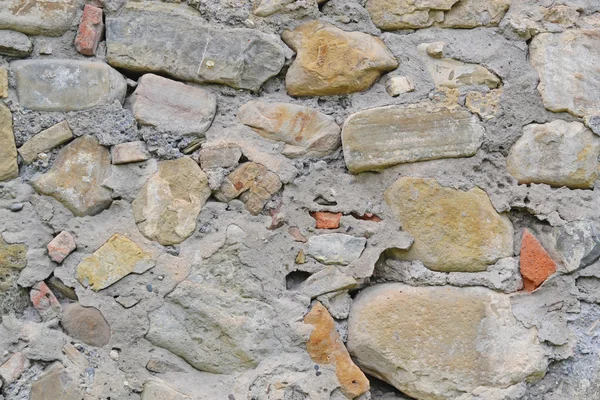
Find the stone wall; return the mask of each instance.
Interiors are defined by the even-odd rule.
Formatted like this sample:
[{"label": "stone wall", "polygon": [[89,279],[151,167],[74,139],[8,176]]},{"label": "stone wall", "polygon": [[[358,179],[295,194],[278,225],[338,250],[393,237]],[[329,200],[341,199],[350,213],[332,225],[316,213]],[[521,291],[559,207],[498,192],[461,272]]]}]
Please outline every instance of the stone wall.
[{"label": "stone wall", "polygon": [[596,0],[234,0],[142,1],[129,0],[2,0],[0,8],[0,400],[408,400],[592,400],[600,397],[600,2]]}]

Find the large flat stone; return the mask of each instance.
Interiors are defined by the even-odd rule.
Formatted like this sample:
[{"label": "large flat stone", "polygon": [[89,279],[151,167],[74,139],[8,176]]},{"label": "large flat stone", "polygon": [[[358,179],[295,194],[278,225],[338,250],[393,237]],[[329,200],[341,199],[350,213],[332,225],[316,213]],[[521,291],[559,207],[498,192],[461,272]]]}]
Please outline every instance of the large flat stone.
[{"label": "large flat stone", "polygon": [[0,103],[0,182],[16,178],[18,175],[17,152],[13,130],[12,119],[12,114],[8,107],[4,103]]},{"label": "large flat stone", "polygon": [[39,153],[45,152],[69,141],[74,137],[72,132],[66,120],[65,120],[37,134],[21,146],[18,151],[26,164],[30,164],[37,159]]},{"label": "large flat stone", "polygon": [[591,115],[600,112],[600,81],[597,69],[600,62],[600,35],[599,31],[569,30],[559,34],[543,33],[535,36],[530,45],[530,61],[540,77],[540,83],[538,87],[545,107],[550,111],[559,112],[566,111],[577,116]]},{"label": "large flat stone", "polygon": [[404,177],[399,179],[385,191],[384,198],[389,207],[402,224],[402,229],[409,232],[414,239],[412,247],[407,250],[397,250],[395,256],[405,260],[420,260],[428,269],[444,272],[476,272],[486,270],[488,266],[501,258],[513,256],[513,227],[507,216],[497,214],[486,193],[477,187],[467,192],[440,186],[435,179]]},{"label": "large flat stone", "polygon": [[107,52],[108,62],[113,66],[134,71],[163,73],[185,81],[222,83],[237,88],[258,90],[264,82],[279,72],[284,65],[284,55],[281,46],[267,35],[252,29],[213,29],[192,7],[153,2],[149,3],[128,2],[118,15],[107,18]]},{"label": "large flat stone", "polygon": [[0,29],[9,29],[32,35],[60,36],[69,29],[78,9],[78,2],[75,0],[5,0],[0,3]]},{"label": "large flat stone", "polygon": [[573,122],[569,123],[562,120],[556,120],[546,124],[533,124],[523,127],[523,134],[511,148],[507,160],[508,171],[522,184],[543,183],[556,187],[567,186],[565,187],[585,189],[593,187],[600,171],[600,165],[598,161],[600,154],[600,137],[596,136],[580,122]]},{"label": "large flat stone", "polygon": [[348,32],[327,23],[319,21],[311,21],[303,24],[291,31],[284,31],[282,38],[286,44],[296,51],[296,58],[286,74],[286,88],[289,95],[296,96],[313,96],[346,94],[363,91],[369,88],[384,72],[393,70],[398,66],[398,62],[382,40],[374,36],[359,32]]},{"label": "large flat stone", "polygon": [[440,400],[454,400],[465,394],[481,392],[493,389],[501,390],[520,382],[540,379],[545,372],[548,364],[545,347],[538,342],[537,330],[525,328],[512,314],[510,296],[482,288],[426,287],[413,287],[398,283],[377,285],[363,290],[352,304],[348,324],[348,348],[363,371],[386,381],[415,399]]},{"label": "large flat stone", "polygon": [[18,98],[21,105],[26,108],[41,111],[69,111],[80,110],[111,103],[117,100],[122,103],[125,97],[127,87],[125,80],[121,74],[105,63],[97,62],[60,59],[45,59],[43,60],[24,60],[12,62],[11,67],[16,77]]},{"label": "large flat stone", "polygon": [[139,125],[148,125],[156,127],[159,131],[172,133],[183,136],[191,135],[200,136],[206,132],[211,125],[215,115],[217,106],[216,97],[212,92],[201,88],[191,86],[152,74],[145,74],[139,79],[137,88],[126,103],[126,107],[130,108]]},{"label": "large flat stone", "polygon": [[473,156],[481,145],[484,133],[484,129],[475,116],[463,109],[452,109],[423,105],[421,106],[390,106],[364,110],[350,116],[343,125],[342,138],[344,157],[349,171],[355,173],[380,170],[397,164],[443,158]]}]

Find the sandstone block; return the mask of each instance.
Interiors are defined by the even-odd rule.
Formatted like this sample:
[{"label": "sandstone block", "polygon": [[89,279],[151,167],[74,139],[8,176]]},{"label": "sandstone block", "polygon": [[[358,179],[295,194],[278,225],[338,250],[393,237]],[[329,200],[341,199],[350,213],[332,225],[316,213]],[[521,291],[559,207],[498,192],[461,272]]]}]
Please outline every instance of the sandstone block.
[{"label": "sandstone block", "polygon": [[386,85],[386,91],[390,96],[395,97],[405,93],[411,92],[415,90],[414,84],[410,78],[405,76],[394,76],[396,77],[391,77],[387,80]]},{"label": "sandstone block", "polygon": [[236,145],[231,145],[225,144],[216,146],[202,148],[199,154],[199,158],[200,164],[203,170],[218,168],[230,168],[238,166],[242,153],[241,148]]},{"label": "sandstone block", "polygon": [[82,54],[89,56],[94,55],[104,33],[103,12],[102,8],[95,7],[86,3],[82,16],[75,40],[75,48]]},{"label": "sandstone block", "polygon": [[130,142],[118,144],[111,147],[111,154],[112,164],[123,164],[143,161],[148,160],[151,156],[147,149],[145,142],[141,141],[136,141],[134,142]]},{"label": "sandstone block", "polygon": [[418,106],[388,106],[365,110],[351,115],[344,124],[342,131],[342,143],[346,165],[351,173],[380,170],[397,164],[442,158],[465,157],[474,155],[481,145],[485,129],[472,114],[463,109],[450,109],[425,105]]},{"label": "sandstone block", "polygon": [[398,62],[388,48],[379,38],[360,32],[347,32],[327,23],[319,21],[305,22],[292,31],[284,31],[281,39],[296,52],[296,58],[286,74],[286,89],[291,96],[319,96],[345,94],[364,91],[370,87],[384,72],[393,70],[398,66]]},{"label": "sandstone block", "polygon": [[8,72],[5,67],[0,67],[0,98],[4,98],[8,97]]},{"label": "sandstone block", "polygon": [[39,133],[30,139],[17,150],[26,164],[30,164],[37,159],[39,153],[43,153],[69,141],[74,138],[74,136],[66,120],[65,120]]},{"label": "sandstone block", "polygon": [[546,251],[538,240],[526,228],[523,232],[519,262],[520,266],[520,271],[523,277],[524,290],[531,292],[541,285],[546,279],[556,272],[556,264]]},{"label": "sandstone block", "polygon": [[365,248],[367,240],[361,237],[356,237],[339,233],[319,235],[310,237],[308,241],[308,250],[307,254],[319,261],[325,264],[336,264],[347,265],[359,258]]},{"label": "sandstone block", "polygon": [[110,341],[111,335],[110,327],[101,312],[97,309],[93,307],[85,307],[77,303],[72,303],[65,307],[61,319],[61,323],[68,335],[89,345],[97,347],[103,347]]},{"label": "sandstone block", "polygon": [[29,367],[30,363],[26,356],[22,352],[18,352],[11,355],[10,358],[1,365],[0,366],[0,382],[2,382],[8,386],[17,380]]},{"label": "sandstone block", "polygon": [[13,131],[12,118],[12,114],[8,107],[2,103],[0,103],[0,182],[17,178],[19,173],[17,161],[17,153]]},{"label": "sandstone block", "polygon": [[27,57],[33,51],[33,44],[27,35],[16,31],[6,30],[0,30],[0,54],[11,57]]},{"label": "sandstone block", "polygon": [[495,263],[498,259],[513,256],[513,226],[506,216],[498,214],[493,207],[486,193],[477,187],[467,192],[440,186],[435,179],[401,177],[384,192],[384,200],[402,224],[403,230],[408,231],[414,239],[412,247],[407,250],[398,250],[395,255],[403,260],[419,260],[431,270],[445,272],[472,272],[485,271],[488,265]]},{"label": "sandstone block", "polygon": [[18,98],[21,105],[26,108],[39,111],[69,111],[80,110],[111,103],[117,100],[122,103],[125,97],[126,89],[126,82],[121,74],[106,64],[99,62],[58,59],[40,59],[38,60],[23,60],[11,62],[11,67],[16,77]]},{"label": "sandstone block", "polygon": [[56,0],[52,1],[44,0],[5,0],[0,5],[0,29],[8,29],[18,31],[30,35],[60,36],[68,30],[77,12],[78,6],[78,2],[74,0]]}]

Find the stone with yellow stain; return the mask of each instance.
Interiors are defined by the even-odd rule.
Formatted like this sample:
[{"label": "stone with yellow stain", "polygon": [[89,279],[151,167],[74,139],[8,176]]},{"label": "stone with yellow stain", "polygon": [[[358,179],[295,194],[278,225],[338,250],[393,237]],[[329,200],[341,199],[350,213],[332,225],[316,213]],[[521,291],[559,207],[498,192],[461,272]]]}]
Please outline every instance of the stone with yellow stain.
[{"label": "stone with yellow stain", "polygon": [[83,284],[92,288],[93,290],[98,291],[111,285],[128,275],[132,273],[140,274],[154,267],[156,263],[152,258],[153,257],[130,239],[120,234],[115,234],[103,245],[91,255],[83,259],[77,268],[77,279]]},{"label": "stone with yellow stain", "polygon": [[406,394],[417,399],[440,400],[454,400],[468,393],[474,394],[485,390],[501,390],[520,382],[542,379],[548,364],[545,346],[539,343],[536,329],[527,329],[516,320],[512,313],[510,296],[479,287],[461,288],[448,286],[438,287],[414,287],[398,283],[388,283],[374,286],[361,291],[352,304],[348,322],[348,350],[362,370],[391,384]]},{"label": "stone with yellow stain", "polygon": [[287,143],[281,153],[289,157],[307,156],[312,157],[320,157],[329,154],[338,148],[340,144],[340,128],[335,122],[334,118],[307,107],[288,103],[269,103],[255,100],[247,103],[240,108],[237,117],[244,124],[250,127],[261,136],[267,139]]},{"label": "stone with yellow stain", "polygon": [[0,182],[13,179],[18,177],[17,151],[13,131],[12,118],[12,114],[8,107],[2,103],[0,103]]},{"label": "stone with yellow stain", "polygon": [[27,266],[26,252],[27,254],[27,246],[23,244],[7,244],[3,239],[0,233],[0,313],[5,314],[15,310],[17,304],[21,304],[25,301],[23,292],[17,284],[20,272]]},{"label": "stone with yellow stain", "polygon": [[582,189],[593,188],[600,171],[598,160],[600,153],[600,137],[596,136],[580,122],[567,122],[559,119],[546,124],[533,124],[523,127],[523,134],[512,147],[507,158],[507,169],[521,184],[543,183],[556,187],[564,186],[575,189]]},{"label": "stone with yellow stain", "polygon": [[501,89],[495,89],[497,90],[492,90],[486,93],[471,91],[467,93],[465,100],[465,105],[470,111],[479,115],[482,119],[487,120],[495,118],[499,111],[500,104],[500,100],[503,90]]},{"label": "stone with yellow stain", "polygon": [[8,96],[8,73],[6,68],[2,67],[0,67],[0,98],[7,98]]},{"label": "stone with yellow stain", "polygon": [[485,271],[489,265],[502,258],[513,256],[513,227],[508,217],[497,213],[485,192],[478,188],[464,191],[443,187],[434,179],[407,177],[401,177],[384,192],[384,200],[402,224],[402,229],[410,233],[415,242],[409,250],[396,250],[394,253],[397,258],[405,260],[420,260],[428,269],[444,272],[474,272]]},{"label": "stone with yellow stain", "polygon": [[313,306],[311,310],[304,318],[304,323],[314,327],[307,344],[307,350],[313,361],[318,364],[324,365],[331,364],[334,366],[336,375],[339,382],[341,391],[349,398],[354,398],[359,396],[369,390],[370,385],[369,381],[362,371],[355,365],[335,328],[334,320],[326,309],[318,300]]},{"label": "stone with yellow stain", "polygon": [[327,23],[319,21],[311,21],[301,25],[292,31],[284,31],[282,38],[287,45],[297,52],[296,58],[286,74],[286,86],[288,93],[293,96],[314,96],[346,94],[363,91],[369,88],[384,72],[393,70],[398,66],[398,62],[381,39],[361,32],[347,32]]}]

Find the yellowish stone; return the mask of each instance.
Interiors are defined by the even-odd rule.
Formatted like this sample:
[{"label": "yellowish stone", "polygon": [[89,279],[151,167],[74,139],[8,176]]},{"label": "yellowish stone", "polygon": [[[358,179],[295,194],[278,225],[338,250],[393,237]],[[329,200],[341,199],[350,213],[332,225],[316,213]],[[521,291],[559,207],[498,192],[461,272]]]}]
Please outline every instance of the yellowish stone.
[{"label": "yellowish stone", "polygon": [[472,91],[467,93],[465,103],[466,107],[472,112],[478,114],[483,119],[487,120],[495,118],[498,113],[500,104],[500,100],[502,93],[502,88],[485,93]]},{"label": "yellowish stone", "polygon": [[6,105],[0,102],[0,181],[10,180],[18,177],[17,151],[14,138],[12,123],[12,114]]},{"label": "yellowish stone", "polygon": [[0,97],[3,98],[7,98],[8,96],[8,74],[6,68],[2,67],[0,67]]}]

